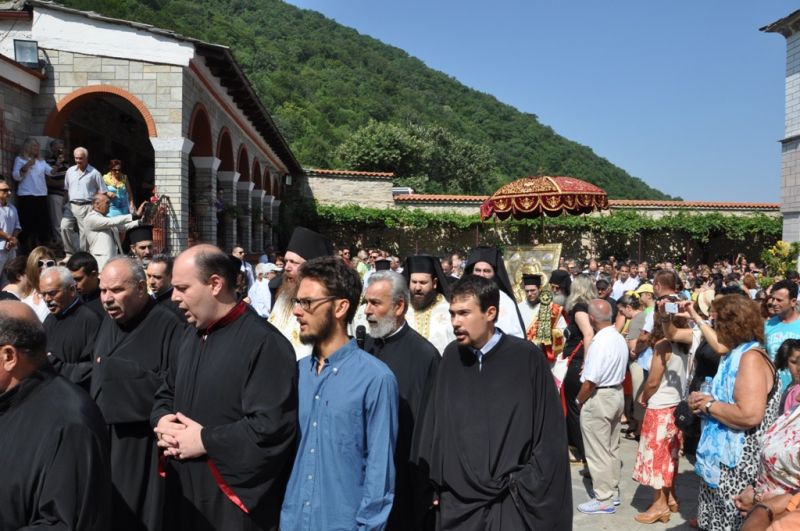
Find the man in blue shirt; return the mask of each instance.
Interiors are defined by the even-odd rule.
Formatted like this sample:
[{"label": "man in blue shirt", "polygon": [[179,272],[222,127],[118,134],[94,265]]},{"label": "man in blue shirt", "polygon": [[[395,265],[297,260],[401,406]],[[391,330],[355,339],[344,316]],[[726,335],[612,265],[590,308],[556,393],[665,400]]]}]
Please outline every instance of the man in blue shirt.
[{"label": "man in blue shirt", "polygon": [[[800,313],[797,309],[798,285],[789,280],[782,280],[774,284],[770,293],[770,302],[774,315],[765,322],[765,337],[766,349],[773,361],[780,346],[785,340],[800,338]],[[791,383],[791,376],[786,369],[779,371],[782,391]]]},{"label": "man in blue shirt", "polygon": [[302,343],[313,346],[313,354],[298,361],[299,419],[301,438],[281,511],[280,526],[281,531],[312,530],[385,530],[394,499],[395,469],[393,455],[398,430],[398,386],[392,371],[382,362],[357,347],[355,341],[348,338],[347,327],[354,317],[360,297],[362,285],[358,273],[339,258],[326,256],[307,261],[299,270],[300,283],[293,304],[293,313],[300,325],[299,334]]}]

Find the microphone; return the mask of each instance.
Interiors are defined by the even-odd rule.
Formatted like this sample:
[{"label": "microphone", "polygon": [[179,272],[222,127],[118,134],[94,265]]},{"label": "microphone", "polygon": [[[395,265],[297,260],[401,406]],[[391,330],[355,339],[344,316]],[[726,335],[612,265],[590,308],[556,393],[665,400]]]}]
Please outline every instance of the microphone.
[{"label": "microphone", "polygon": [[363,350],[364,348],[366,337],[366,329],[364,325],[360,325],[356,327],[355,335],[358,347]]}]

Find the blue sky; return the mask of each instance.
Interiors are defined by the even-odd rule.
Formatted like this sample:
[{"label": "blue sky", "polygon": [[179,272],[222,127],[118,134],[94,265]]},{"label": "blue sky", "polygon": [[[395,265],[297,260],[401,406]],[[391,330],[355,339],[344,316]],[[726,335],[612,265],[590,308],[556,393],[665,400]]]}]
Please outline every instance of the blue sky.
[{"label": "blue sky", "polygon": [[798,3],[774,0],[613,0],[516,0],[289,0],[292,5],[315,10],[340,23],[402,49],[436,69],[521,110],[537,114],[541,122],[554,128],[559,134],[591,147],[595,152],[662,191],[689,200],[726,201],[780,201],[780,143],[784,130],[785,41],[780,35],[760,33],[758,29],[800,8]]}]

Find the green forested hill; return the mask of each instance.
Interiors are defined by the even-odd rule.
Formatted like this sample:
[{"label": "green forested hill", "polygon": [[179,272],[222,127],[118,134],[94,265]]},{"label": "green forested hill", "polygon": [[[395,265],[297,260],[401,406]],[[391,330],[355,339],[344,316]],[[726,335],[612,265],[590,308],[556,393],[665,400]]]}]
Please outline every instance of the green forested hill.
[{"label": "green forested hill", "polygon": [[[391,161],[372,161],[347,154],[344,144],[355,134],[374,129],[376,124],[421,132],[421,138],[447,138],[473,165],[453,170],[451,162],[426,160],[423,169],[410,169],[429,177],[410,181],[421,191],[460,193],[489,193],[500,183],[535,174],[570,175],[588,180],[606,189],[612,198],[661,199],[667,196],[593,153],[591,149],[560,136],[552,129],[539,123],[535,115],[523,113],[489,95],[469,88],[402,51],[343,26],[315,12],[298,8],[276,0],[63,0],[65,5],[114,17],[144,22],[206,41],[229,45],[301,162],[306,167],[341,167],[346,164],[351,169],[397,170],[409,167],[405,163],[391,168]],[[464,175],[473,168],[482,175],[464,182],[434,174],[438,168]]]}]

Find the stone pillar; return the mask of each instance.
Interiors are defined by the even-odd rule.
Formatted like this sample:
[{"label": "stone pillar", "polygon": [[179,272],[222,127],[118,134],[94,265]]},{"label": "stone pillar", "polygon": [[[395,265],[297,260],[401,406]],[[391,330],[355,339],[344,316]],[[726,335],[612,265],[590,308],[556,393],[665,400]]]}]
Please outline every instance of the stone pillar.
[{"label": "stone pillar", "polygon": [[251,252],[256,253],[262,253],[264,249],[264,225],[265,213],[263,207],[263,198],[266,191],[259,189],[254,189],[251,193],[251,222],[252,226],[251,239]]},{"label": "stone pillar", "polygon": [[165,246],[161,251],[175,255],[187,247],[189,200],[188,193],[189,189],[188,182],[189,164],[188,157],[193,145],[193,141],[183,137],[168,138],[154,137],[150,139],[154,152],[155,174],[155,183],[157,194],[164,199],[162,203],[166,208],[166,218],[164,224],[154,226],[154,240],[158,241],[159,237],[158,233],[163,229]]},{"label": "stone pillar", "polygon": [[254,188],[255,183],[249,182],[237,182],[237,192],[236,203],[240,210],[239,216],[237,219],[237,231],[238,243],[244,248],[246,253],[252,252],[252,245],[251,236],[252,232],[251,201],[251,193]]},{"label": "stone pillar", "polygon": [[274,244],[273,234],[277,226],[278,220],[273,217],[273,209],[272,205],[275,198],[273,195],[264,195],[262,202],[262,208],[264,215],[264,219],[268,221],[269,225],[264,229],[264,242],[265,246],[272,245]]},{"label": "stone pillar", "polygon": [[221,160],[215,157],[191,157],[195,168],[194,185],[195,196],[190,199],[196,219],[197,230],[201,241],[215,245],[217,244],[217,216],[215,208],[215,204],[217,193],[217,173]]},{"label": "stone pillar", "polygon": [[232,214],[232,210],[237,206],[237,185],[240,175],[238,172],[226,171],[217,171],[218,184],[222,189],[223,193],[222,197],[225,204],[225,211],[222,215],[222,220],[220,226],[221,233],[220,244],[224,252],[229,253],[234,245],[238,244],[237,235],[237,224],[236,217]]}]

